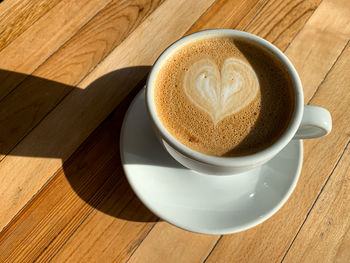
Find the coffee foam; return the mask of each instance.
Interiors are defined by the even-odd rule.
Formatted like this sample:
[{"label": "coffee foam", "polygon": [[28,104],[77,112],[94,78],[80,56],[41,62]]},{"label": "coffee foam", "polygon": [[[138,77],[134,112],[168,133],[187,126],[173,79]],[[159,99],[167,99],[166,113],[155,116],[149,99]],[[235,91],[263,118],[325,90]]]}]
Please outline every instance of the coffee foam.
[{"label": "coffee foam", "polygon": [[250,65],[239,59],[230,57],[225,60],[220,73],[218,66],[212,59],[202,59],[193,63],[187,72],[185,72],[183,87],[188,98],[194,104],[209,114],[212,118],[215,126],[221,120],[228,116],[237,112],[252,102],[258,92],[259,86],[258,79],[254,71]]},{"label": "coffee foam", "polygon": [[280,135],[288,124],[294,105],[290,79],[282,66],[272,59],[270,55],[246,43],[228,38],[213,38],[192,43],[179,50],[169,57],[160,70],[155,81],[155,93],[154,97],[157,113],[164,126],[177,140],[196,151],[215,156],[233,156],[249,154],[265,148],[273,143]]}]

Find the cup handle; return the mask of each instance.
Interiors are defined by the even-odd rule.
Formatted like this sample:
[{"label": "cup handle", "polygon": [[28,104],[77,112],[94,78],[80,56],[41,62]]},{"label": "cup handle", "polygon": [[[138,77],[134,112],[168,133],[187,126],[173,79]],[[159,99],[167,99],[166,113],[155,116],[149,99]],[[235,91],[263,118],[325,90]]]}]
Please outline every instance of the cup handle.
[{"label": "cup handle", "polygon": [[321,107],[305,105],[304,110],[303,117],[300,126],[295,135],[293,139],[306,139],[313,138],[322,137],[330,133],[332,129],[332,119],[329,111]]}]

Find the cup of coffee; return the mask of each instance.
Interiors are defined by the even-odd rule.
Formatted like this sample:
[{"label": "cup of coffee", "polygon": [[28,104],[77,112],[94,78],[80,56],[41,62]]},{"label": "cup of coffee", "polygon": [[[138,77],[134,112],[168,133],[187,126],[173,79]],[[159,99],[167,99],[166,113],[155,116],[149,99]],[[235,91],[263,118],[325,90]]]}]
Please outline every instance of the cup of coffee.
[{"label": "cup of coffee", "polygon": [[199,32],[189,35],[175,42],[162,53],[153,66],[146,85],[146,106],[153,126],[158,138],[169,154],[185,167],[201,173],[216,175],[225,175],[243,172],[262,165],[274,157],[292,140],[320,137],[326,135],[331,131],[332,123],[330,113],[323,108],[304,105],[303,91],[300,79],[291,62],[277,47],[260,37],[241,31],[226,29],[214,29]]}]

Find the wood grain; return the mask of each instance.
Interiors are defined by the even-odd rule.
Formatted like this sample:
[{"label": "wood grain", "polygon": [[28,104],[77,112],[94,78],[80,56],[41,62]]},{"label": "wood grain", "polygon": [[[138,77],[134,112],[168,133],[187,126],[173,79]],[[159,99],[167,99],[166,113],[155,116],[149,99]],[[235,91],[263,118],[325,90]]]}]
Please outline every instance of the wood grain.
[{"label": "wood grain", "polygon": [[[79,229],[65,245],[55,256],[52,262],[74,262],[79,261],[88,262],[101,260],[101,262],[125,262],[139,245],[145,237],[154,224],[153,222],[146,223],[142,221],[138,222],[140,215],[144,221],[143,213],[150,213],[143,206],[137,198],[133,197],[131,201],[125,204],[128,208],[119,212],[121,219],[113,216],[108,217],[103,213],[96,210],[87,218]],[[114,195],[103,204],[110,207],[116,203],[116,195]],[[130,213],[135,216],[130,217]],[[125,199],[124,194],[122,199]],[[127,217],[127,220],[122,218]],[[127,184],[125,180],[125,185]]]},{"label": "wood grain", "polygon": [[253,33],[262,37],[274,44],[282,50],[285,50],[290,42],[303,26],[318,6],[321,0],[310,0],[306,1],[302,0],[285,1],[277,0],[275,1],[269,1],[246,29],[246,31]]},{"label": "wood grain", "polygon": [[112,0],[83,0],[79,1],[63,0],[50,10],[46,15],[41,18],[31,27],[14,41],[5,49],[0,52],[0,66],[3,71],[0,75],[0,81],[2,84],[0,88],[0,100],[12,91],[24,79],[18,78],[17,72],[26,74],[30,74],[62,45],[68,40],[85,24],[98,12],[106,6]]},{"label": "wood grain", "polygon": [[54,54],[39,68],[33,74],[37,76],[69,85],[76,85],[99,63],[131,33],[142,22],[158,7],[162,4],[163,0],[137,0],[127,1],[113,0],[110,4],[95,17],[61,48]]},{"label": "wood grain", "polygon": [[287,255],[284,262],[327,262],[331,263],[336,262],[349,262],[350,256],[350,197],[349,193],[350,183],[350,152],[348,147],[339,163],[333,173],[330,179],[309,216],[307,221],[298,235]]},{"label": "wood grain", "polygon": [[9,0],[1,3],[0,8],[0,50],[4,49],[4,48],[28,28],[38,19],[42,16],[62,0]]},{"label": "wood grain", "polygon": [[[347,42],[350,38],[350,3],[346,0],[340,0],[334,1],[324,0],[315,13],[308,22],[308,26],[297,35],[297,40],[293,41],[286,52],[286,55],[291,59],[293,64],[298,71],[304,87],[305,104],[306,104],[313,94],[315,89],[319,86],[329,69],[334,63]],[[323,18],[327,15],[327,19]]]},{"label": "wood grain", "polygon": [[[174,263],[181,262],[185,263],[202,262],[204,261],[207,255],[200,253],[203,251],[210,251],[217,241],[218,236],[200,234],[184,231],[163,221],[158,223],[157,223],[150,233],[143,242],[145,242],[133,255],[129,261],[130,263],[139,262],[145,263],[162,262]],[[167,250],[163,249],[163,247],[170,248]]]},{"label": "wood grain", "polygon": [[[12,87],[20,81],[25,79],[15,90],[0,102],[0,126],[3,127],[0,131],[0,158],[2,159],[32,128],[36,126],[45,115],[52,110],[63,97],[66,96],[83,77],[129,34],[162,2],[158,1],[141,0],[129,1],[122,1],[116,0],[109,5],[95,17],[59,50],[54,54],[42,65],[32,73],[36,77],[29,77],[25,74],[19,74],[16,72],[0,70],[0,74],[6,77],[5,85],[1,85],[7,88]],[[41,28],[45,28],[47,21],[43,21]],[[40,53],[40,57],[45,57],[50,53],[44,54]],[[44,79],[53,80],[51,81],[45,81]],[[36,63],[29,63],[30,66]],[[93,5],[93,1],[88,2]],[[34,42],[43,41],[42,39]],[[14,50],[18,51],[17,46]]]},{"label": "wood grain", "polygon": [[267,0],[221,0],[223,1],[218,1],[190,28],[186,34],[190,34],[199,31],[207,29],[220,28],[234,28],[238,30],[243,30],[252,20],[259,12],[264,5],[269,1]]},{"label": "wood grain", "polygon": [[[0,188],[1,198],[4,202],[1,207],[0,218],[0,226],[4,227],[11,219],[24,205],[47,181],[70,155],[125,97],[130,91],[146,74],[148,69],[139,65],[150,65],[165,47],[184,34],[193,23],[213,2],[212,0],[202,0],[195,3],[188,1],[166,1],[158,8],[125,40],[79,84],[79,88],[74,89],[26,138],[11,151],[10,155],[3,159],[0,168]],[[163,30],[163,23],[167,23],[167,31]],[[153,32],[159,32],[156,39]],[[140,46],[140,38],[144,44]]]}]

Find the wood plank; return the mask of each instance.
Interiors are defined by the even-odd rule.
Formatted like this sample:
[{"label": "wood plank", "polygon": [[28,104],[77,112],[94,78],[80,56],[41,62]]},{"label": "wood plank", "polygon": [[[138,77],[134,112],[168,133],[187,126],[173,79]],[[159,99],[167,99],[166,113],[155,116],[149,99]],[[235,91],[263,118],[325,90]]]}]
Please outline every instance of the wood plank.
[{"label": "wood plank", "polygon": [[312,210],[309,216],[285,258],[284,262],[345,262],[349,262],[350,256],[350,197],[349,193],[350,183],[350,152],[348,147],[332,175],[315,206]]},{"label": "wood plank", "polygon": [[[333,121],[333,129],[331,134],[321,139],[307,140],[304,143],[304,162],[301,176],[297,186],[292,196],[280,211],[267,221],[261,225],[251,230],[234,235],[223,237],[209,258],[207,262],[232,262],[233,259],[238,261],[243,260],[249,255],[249,260],[253,262],[261,261],[280,262],[283,257],[285,252],[293,240],[304,220],[306,215],[311,208],[318,194],[321,190],[331,172],[335,164],[341,155],[350,138],[350,112],[347,110],[350,99],[350,94],[348,91],[348,84],[350,80],[350,44],[347,47],[311,101],[311,105],[320,105],[326,107],[331,113]],[[268,239],[268,243],[260,241]]]},{"label": "wood plank", "polygon": [[131,33],[138,26],[159,6],[165,1],[161,0],[137,0],[127,1],[113,0],[110,4],[95,17],[61,48],[54,54],[40,67],[32,74],[41,78],[45,78],[69,85],[76,85],[99,63]]},{"label": "wood plank", "polygon": [[[331,66],[333,65],[340,53],[350,38],[350,5],[348,0],[341,0],[333,1],[325,0],[316,11],[308,22],[308,26],[300,32],[296,40],[288,48],[286,54],[291,60],[297,70],[298,71],[304,87],[305,102],[307,103],[313,94],[316,87],[318,87]],[[327,19],[324,19],[326,14]]]},{"label": "wood plank", "polygon": [[79,1],[63,0],[50,10],[46,15],[41,18],[31,27],[25,32],[17,38],[5,49],[0,52],[1,69],[4,70],[0,75],[0,81],[2,84],[0,90],[0,100],[15,88],[24,79],[18,78],[17,72],[26,74],[30,74],[64,43],[68,40],[85,24],[97,13],[107,5],[112,0],[83,0]]},{"label": "wood plank", "polygon": [[300,0],[296,0],[292,1],[269,1],[246,29],[246,31],[253,33],[262,37],[274,44],[282,50],[285,50],[290,42],[303,26],[318,6],[321,0],[312,0],[308,1]]},{"label": "wood plank", "polygon": [[[125,1],[115,0],[110,4],[94,18],[60,49],[54,54],[42,65],[32,73],[35,77],[29,77],[25,74],[4,70],[0,70],[0,76],[6,77],[5,84],[0,86],[8,88],[12,87],[25,78],[26,78],[12,93],[0,102],[0,126],[3,127],[0,131],[0,160],[34,127],[38,124],[43,117],[54,108],[61,99],[68,94],[83,77],[129,34],[152,12],[161,4],[161,1],[155,0],[141,0]],[[53,81],[43,81],[44,78]],[[30,67],[36,63],[29,63]],[[45,58],[46,54],[40,54]],[[88,2],[93,5],[93,1]],[[65,8],[70,7],[67,4]]]},{"label": "wood plank", "polygon": [[[154,222],[144,222],[145,219],[143,213],[148,213],[150,221],[153,217],[134,195],[132,201],[126,204],[127,208],[121,211],[120,215],[107,217],[104,213],[96,210],[88,217],[77,233],[65,244],[64,248],[57,253],[51,262],[75,262],[79,261],[86,262],[94,261],[109,262],[125,262],[139,245],[145,237],[154,224]],[[116,194],[109,198],[100,209],[104,209],[107,205],[111,207],[117,201],[115,200]],[[139,218],[141,215],[141,222]]]},{"label": "wood plank", "polygon": [[[13,150],[10,155],[3,159],[0,166],[0,190],[2,203],[0,215],[0,226],[4,227],[11,219],[25,204],[47,181],[70,155],[125,97],[130,91],[148,72],[148,68],[139,65],[150,65],[165,47],[184,34],[193,23],[213,2],[213,0],[203,0],[194,2],[182,0],[180,1],[166,1],[158,8],[117,48],[85,78],[83,82],[75,89]],[[167,23],[167,31],[163,30],[163,23]],[[153,32],[159,32],[155,39]],[[140,38],[144,44],[140,46]]]},{"label": "wood plank", "polygon": [[[203,254],[202,251],[210,251],[215,244],[219,236],[200,234],[184,231],[163,221],[162,222],[157,223],[148,236],[144,240],[141,247],[139,248],[128,262],[132,263],[137,262],[147,263],[162,262],[173,263],[182,262],[184,263],[203,262],[207,255]],[[163,248],[165,247],[169,248],[166,250]]]},{"label": "wood plank", "polygon": [[1,3],[0,8],[0,50],[4,49],[4,48],[27,29],[38,19],[42,16],[62,0],[9,0]]},{"label": "wood plank", "polygon": [[223,0],[219,1],[208,10],[188,31],[186,34],[190,34],[199,31],[207,29],[220,28],[234,28],[238,30],[244,30],[247,26],[252,20],[259,12],[264,5],[269,1],[267,0]]},{"label": "wood plank", "polygon": [[[252,1],[248,0],[234,1],[225,1],[220,1],[215,5],[195,24],[191,28],[187,33],[192,33],[201,30],[212,28],[233,28],[239,30],[243,30],[260,36],[268,40],[282,50],[285,50],[291,41],[298,33],[311,16],[322,0],[310,0],[304,1],[300,0],[286,1],[277,0],[263,1]],[[247,12],[242,12],[240,8],[245,9]],[[327,31],[333,29],[327,27]],[[335,26],[330,22],[333,27]]]}]

